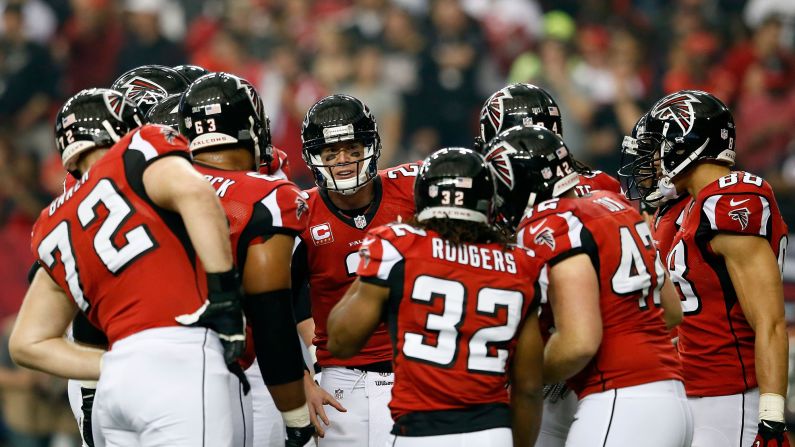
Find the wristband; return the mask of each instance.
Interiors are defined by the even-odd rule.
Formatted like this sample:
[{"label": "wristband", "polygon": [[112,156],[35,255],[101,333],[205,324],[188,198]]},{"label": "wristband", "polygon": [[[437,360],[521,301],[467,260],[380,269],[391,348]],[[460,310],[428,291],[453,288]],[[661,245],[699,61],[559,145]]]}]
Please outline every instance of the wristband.
[{"label": "wristband", "polygon": [[234,268],[225,272],[210,273],[206,273],[208,292],[212,293],[217,292],[235,291],[238,287],[238,283],[237,274]]},{"label": "wristband", "polygon": [[773,393],[765,393],[760,395],[759,402],[759,419],[764,420],[784,423],[784,412],[785,400],[783,396]]},{"label": "wristband", "polygon": [[281,412],[282,417],[286,427],[297,428],[307,427],[310,423],[309,411],[306,403],[298,408],[284,412]]}]

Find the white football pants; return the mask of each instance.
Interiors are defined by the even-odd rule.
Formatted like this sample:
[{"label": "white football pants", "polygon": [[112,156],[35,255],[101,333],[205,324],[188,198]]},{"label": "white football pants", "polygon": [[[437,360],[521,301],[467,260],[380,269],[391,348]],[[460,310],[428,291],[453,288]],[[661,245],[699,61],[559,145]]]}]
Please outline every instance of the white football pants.
[{"label": "white football pants", "polygon": [[566,447],[588,447],[592,446],[619,447],[642,445],[646,447],[690,447],[693,435],[693,419],[686,397],[683,384],[675,380],[666,380],[635,386],[609,390],[604,392],[591,394],[580,400],[566,443]]},{"label": "white football pants", "polygon": [[388,405],[394,380],[394,373],[369,372],[341,367],[330,367],[322,369],[321,387],[337,399],[348,412],[342,413],[329,406],[325,408],[330,425],[326,430],[325,437],[319,440],[319,447],[383,447],[386,443],[393,425]]},{"label": "white football pants", "polygon": [[753,443],[758,429],[759,401],[759,392],[757,387],[742,394],[710,397],[694,397],[688,398],[693,414],[694,422],[694,433],[692,447],[724,446],[729,447],[750,447]]},{"label": "white football pants", "polygon": [[513,447],[513,442],[512,431],[508,428],[495,428],[476,432],[430,436],[410,437],[390,435],[386,447]]},{"label": "white football pants", "polygon": [[572,390],[568,390],[565,397],[554,403],[550,403],[548,399],[544,399],[542,420],[540,432],[534,447],[564,447],[576,412],[578,403],[577,396]]}]

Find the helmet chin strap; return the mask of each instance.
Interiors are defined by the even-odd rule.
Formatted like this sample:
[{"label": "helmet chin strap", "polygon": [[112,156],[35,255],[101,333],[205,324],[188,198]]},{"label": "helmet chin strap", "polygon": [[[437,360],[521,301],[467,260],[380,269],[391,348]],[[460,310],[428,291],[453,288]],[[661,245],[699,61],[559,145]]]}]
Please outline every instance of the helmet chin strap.
[{"label": "helmet chin strap", "polygon": [[[675,198],[678,194],[672,180],[676,176],[685,170],[692,162],[696,160],[699,156],[706,148],[710,142],[710,138],[707,138],[702,145],[698,148],[673,170],[669,172],[665,172],[664,163],[662,163],[664,175],[658,182],[658,187],[663,196],[669,199]],[[663,146],[667,140],[663,140],[661,144],[661,160],[664,160]]]}]

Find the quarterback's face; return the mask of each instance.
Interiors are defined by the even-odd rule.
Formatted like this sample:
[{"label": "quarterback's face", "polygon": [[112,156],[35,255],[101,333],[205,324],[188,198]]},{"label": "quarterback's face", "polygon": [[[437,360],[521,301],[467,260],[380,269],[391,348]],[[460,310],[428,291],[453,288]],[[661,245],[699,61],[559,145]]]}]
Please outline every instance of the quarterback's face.
[{"label": "quarterback's face", "polygon": [[359,161],[363,160],[365,152],[365,148],[360,141],[348,141],[338,142],[323,148],[320,154],[323,163],[331,173],[335,179],[345,179],[355,177],[359,170]]}]

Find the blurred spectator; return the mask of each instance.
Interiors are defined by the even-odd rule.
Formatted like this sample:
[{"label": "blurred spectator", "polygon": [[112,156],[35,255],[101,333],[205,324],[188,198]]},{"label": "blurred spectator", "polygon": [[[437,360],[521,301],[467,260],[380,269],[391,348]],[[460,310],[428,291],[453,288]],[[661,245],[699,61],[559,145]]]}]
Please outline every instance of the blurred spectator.
[{"label": "blurred spectator", "polygon": [[123,35],[113,1],[108,0],[71,0],[73,15],[64,26],[63,37],[55,42],[55,53],[62,62],[65,68],[64,96],[68,97],[83,89],[101,86],[110,86],[117,73],[118,54],[122,45]]},{"label": "blurred spectator", "polygon": [[754,30],[750,39],[731,49],[723,65],[732,80],[734,88],[732,95],[726,98],[730,103],[734,103],[743,88],[747,86],[745,79],[747,71],[752,67],[762,67],[765,78],[765,83],[782,85],[795,83],[795,64],[793,64],[793,53],[781,46],[781,35],[782,27],[780,18],[776,16],[769,16]]},{"label": "blurred spectator", "polygon": [[539,5],[533,0],[461,0],[462,7],[471,16],[478,20],[483,26],[490,55],[496,62],[501,73],[506,73],[515,58],[530,48],[533,42],[540,37],[543,31],[543,14]]},{"label": "blurred spectator", "polygon": [[291,162],[291,170],[292,180],[302,186],[307,187],[314,185],[312,174],[302,160],[301,124],[307,110],[318,100],[326,95],[326,91],[319,82],[307,74],[303,68],[296,48],[288,44],[283,44],[273,50],[272,55],[264,75],[256,84],[264,102],[266,112],[269,114],[274,145],[286,152]]},{"label": "blurred spectator", "polygon": [[472,132],[466,130],[475,128],[479,104],[482,99],[477,90],[476,75],[480,57],[484,54],[485,43],[479,27],[463,10],[457,0],[436,0],[432,5],[430,16],[429,43],[421,55],[420,64],[420,88],[416,96],[412,96],[406,106],[412,112],[407,115],[407,127],[412,130],[411,141],[417,156],[424,157],[428,151],[436,149],[440,146],[468,146],[472,144]]},{"label": "blurred spectator", "polygon": [[56,95],[57,73],[47,49],[38,44],[26,39],[23,26],[22,6],[18,3],[9,3],[3,11],[2,20],[5,32],[0,39],[0,124],[16,130],[15,138],[25,145],[27,150],[35,150],[37,147],[27,147],[29,142],[25,141],[34,125],[45,119]]},{"label": "blurred spectator", "polygon": [[125,23],[126,35],[119,54],[117,73],[119,75],[135,67],[148,64],[157,64],[171,66],[182,64],[186,61],[184,52],[180,46],[170,41],[161,33],[160,9],[171,2],[159,0],[126,0],[125,5]]},{"label": "blurred spectator", "polygon": [[379,133],[382,141],[381,166],[390,166],[405,160],[397,160],[401,151],[399,147],[403,112],[403,106],[401,98],[396,90],[384,81],[381,50],[374,46],[366,46],[359,49],[354,59],[354,77],[352,83],[341,86],[340,91],[351,95],[363,101],[369,108],[377,120]]},{"label": "blurred spectator", "polygon": [[419,55],[424,46],[424,40],[418,30],[414,20],[404,9],[393,7],[386,12],[385,25],[380,45],[383,49],[384,79],[386,83],[392,86],[402,93],[415,92],[419,85],[418,72]]},{"label": "blurred spectator", "polygon": [[349,35],[345,34],[336,24],[330,21],[318,22],[316,34],[317,39],[315,52],[312,58],[311,75],[329,91],[335,91],[344,82],[348,81],[354,71],[352,59],[350,53]]},{"label": "blurred spectator", "polygon": [[381,34],[384,27],[384,18],[387,0],[354,0],[354,7],[349,11],[350,16],[346,24],[346,31],[350,34],[353,41],[365,43],[373,43]]},{"label": "blurred spectator", "polygon": [[[46,1],[40,0],[0,0],[0,11],[4,11],[6,7],[21,7],[22,19],[22,28],[24,36],[26,39],[43,45],[47,43],[53,35],[56,30],[57,24],[57,19],[55,13],[50,5]],[[6,34],[6,27],[4,23],[0,22],[0,35]]]},{"label": "blurred spectator", "polygon": [[790,148],[795,142],[795,85],[791,82],[776,82],[779,78],[769,75],[764,65],[757,63],[747,69],[744,79],[744,85],[736,107],[735,118],[737,126],[737,157],[742,168],[766,177],[778,174],[779,168],[789,153]]},{"label": "blurred spectator", "polygon": [[689,35],[671,48],[669,56],[669,69],[665,74],[663,81],[663,87],[665,95],[683,89],[694,89],[707,91],[720,98],[729,98],[733,87],[733,81],[725,71],[716,66],[716,60],[719,41],[715,35],[707,31],[701,31]]},{"label": "blurred spectator", "polygon": [[756,28],[764,22],[769,16],[777,16],[781,19],[783,27],[780,38],[782,46],[789,49],[795,49],[795,2],[788,0],[749,0],[743,13],[746,24],[751,28]]},{"label": "blurred spectator", "polygon": [[30,249],[30,234],[32,226],[41,211],[51,198],[39,184],[39,166],[34,155],[15,151],[8,135],[0,135],[0,281],[3,285],[3,298],[0,302],[0,319],[17,311],[27,288],[27,272],[34,259]]}]

